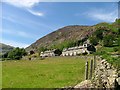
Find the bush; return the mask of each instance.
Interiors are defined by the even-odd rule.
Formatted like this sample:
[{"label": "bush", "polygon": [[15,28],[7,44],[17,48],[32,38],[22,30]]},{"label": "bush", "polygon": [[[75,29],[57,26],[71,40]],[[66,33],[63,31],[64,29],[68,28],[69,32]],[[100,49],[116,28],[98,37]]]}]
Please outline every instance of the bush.
[{"label": "bush", "polygon": [[25,50],[26,49],[21,48],[23,49],[21,49],[17,47],[17,48],[14,49],[8,53],[7,58],[13,59],[13,60],[17,59],[18,60],[22,58],[22,56],[28,55],[27,54]]},{"label": "bush", "polygon": [[62,53],[62,51],[58,49],[57,49],[53,52],[58,56],[60,56]]},{"label": "bush", "polygon": [[91,44],[96,46],[98,44],[99,40],[95,37],[90,37],[90,39],[89,39]]},{"label": "bush", "polygon": [[96,48],[92,45],[91,44],[88,48],[87,46],[87,50],[92,52],[96,52]]},{"label": "bush", "polygon": [[103,38],[103,31],[105,31],[101,28],[98,28],[95,33],[97,39],[102,40]]},{"label": "bush", "polygon": [[106,35],[103,39],[103,45],[106,47],[112,47],[114,43],[113,44],[114,39],[113,35]]},{"label": "bush", "polygon": [[102,58],[106,59],[108,62],[109,63],[113,65],[113,66],[119,70],[120,70],[120,58],[118,57],[110,57],[112,56],[108,54],[104,54],[103,56],[102,54]]},{"label": "bush", "polygon": [[102,55],[107,54],[107,52],[103,50],[97,50],[99,51],[95,52],[95,55]]},{"label": "bush", "polygon": [[115,67],[118,69],[120,69],[120,59],[117,57],[112,57],[107,61],[110,63]]},{"label": "bush", "polygon": [[47,48],[45,47],[40,47],[39,50],[39,52],[43,52],[47,50]]},{"label": "bush", "polygon": [[117,52],[118,51],[118,47],[115,47],[114,50],[114,52]]}]

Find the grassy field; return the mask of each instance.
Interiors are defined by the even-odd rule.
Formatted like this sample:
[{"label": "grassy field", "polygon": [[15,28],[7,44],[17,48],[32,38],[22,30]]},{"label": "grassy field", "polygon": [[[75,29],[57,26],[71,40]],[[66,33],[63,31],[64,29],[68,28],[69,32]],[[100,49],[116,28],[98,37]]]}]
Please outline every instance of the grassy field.
[{"label": "grassy field", "polygon": [[75,57],[50,57],[52,58],[47,58],[43,60],[36,60],[30,61],[26,60],[14,61],[13,60],[9,61],[4,61],[2,64],[2,87],[5,88],[56,88],[60,87],[73,86],[79,83],[83,80],[84,80],[84,74],[85,62],[86,62],[85,58]]}]

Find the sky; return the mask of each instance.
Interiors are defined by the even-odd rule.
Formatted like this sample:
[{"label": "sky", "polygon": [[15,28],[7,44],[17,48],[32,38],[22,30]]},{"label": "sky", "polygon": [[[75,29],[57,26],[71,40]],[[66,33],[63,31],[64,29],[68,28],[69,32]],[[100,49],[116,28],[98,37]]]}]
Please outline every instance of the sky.
[{"label": "sky", "polygon": [[16,47],[26,47],[33,43],[40,38],[60,28],[70,25],[94,25],[101,22],[107,22],[111,23],[115,21],[115,20],[118,16],[118,3],[116,2],[43,2],[39,0],[3,0],[1,5],[0,10],[2,10],[2,14],[0,14],[0,20],[2,20],[2,24],[0,26],[0,32],[2,35],[2,39],[0,39],[0,42],[9,45]]}]

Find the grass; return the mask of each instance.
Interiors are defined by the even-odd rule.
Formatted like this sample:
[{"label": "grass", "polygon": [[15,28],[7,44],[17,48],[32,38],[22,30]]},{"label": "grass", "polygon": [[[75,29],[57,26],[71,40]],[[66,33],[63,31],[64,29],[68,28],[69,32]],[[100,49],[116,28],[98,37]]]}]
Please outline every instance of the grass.
[{"label": "grass", "polygon": [[109,63],[113,65],[117,70],[120,70],[120,56],[116,56],[116,55],[119,51],[119,47],[117,46],[113,47],[102,47],[98,49],[96,53],[97,53],[97,54],[102,56],[102,58],[106,59]]},{"label": "grass", "polygon": [[14,60],[8,61],[4,61],[2,64],[2,87],[5,88],[57,88],[69,86],[73,86],[79,83],[83,80],[84,80],[84,74],[85,62],[86,62],[85,58],[75,57],[50,57],[52,58],[47,58],[44,60],[36,60],[30,61],[26,60],[12,61]]}]

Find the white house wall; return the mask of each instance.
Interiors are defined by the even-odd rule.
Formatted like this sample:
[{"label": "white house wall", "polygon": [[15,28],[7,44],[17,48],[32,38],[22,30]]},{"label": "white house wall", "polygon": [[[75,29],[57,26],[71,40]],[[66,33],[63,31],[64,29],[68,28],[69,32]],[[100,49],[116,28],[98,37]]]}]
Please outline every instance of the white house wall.
[{"label": "white house wall", "polygon": [[84,49],[79,49],[66,51],[62,52],[62,56],[74,56],[85,53],[86,51],[89,55],[89,50],[88,52],[87,48],[82,48]]}]

